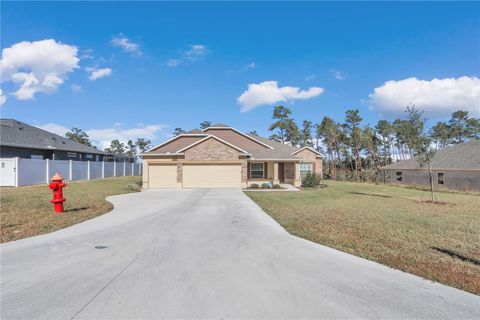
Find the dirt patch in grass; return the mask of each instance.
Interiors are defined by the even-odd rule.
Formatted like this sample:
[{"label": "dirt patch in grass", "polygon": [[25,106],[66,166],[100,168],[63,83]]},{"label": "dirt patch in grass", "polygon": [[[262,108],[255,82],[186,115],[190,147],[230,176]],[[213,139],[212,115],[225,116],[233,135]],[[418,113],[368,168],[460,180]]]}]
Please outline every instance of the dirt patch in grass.
[{"label": "dirt patch in grass", "polygon": [[[439,205],[428,203],[430,195],[427,191],[384,185],[366,184],[343,182],[328,182],[328,188],[289,193],[245,193],[251,198],[292,234],[411,273],[474,293],[480,294],[480,266],[471,262],[480,260],[480,198],[477,194],[467,193],[436,193]],[[447,249],[451,254],[431,249],[434,247]]]},{"label": "dirt patch in grass", "polygon": [[0,188],[0,242],[6,242],[50,232],[87,220],[112,210],[113,206],[104,199],[109,196],[133,192],[127,185],[140,181],[140,177],[118,177],[98,180],[67,182],[67,186],[64,190],[64,197],[68,200],[64,203],[66,211],[60,215],[53,213],[53,207],[51,203],[52,193],[47,185],[30,186],[14,188]]}]

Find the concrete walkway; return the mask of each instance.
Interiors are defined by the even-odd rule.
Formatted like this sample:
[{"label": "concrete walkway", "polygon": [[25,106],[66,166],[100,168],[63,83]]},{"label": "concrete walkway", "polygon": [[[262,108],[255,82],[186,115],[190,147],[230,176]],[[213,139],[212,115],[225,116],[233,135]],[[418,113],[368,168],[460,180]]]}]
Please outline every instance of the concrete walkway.
[{"label": "concrete walkway", "polygon": [[150,190],[142,193],[110,197],[116,208],[110,213],[75,226],[46,235],[26,239],[1,245],[1,319],[88,319],[231,318],[323,318],[336,319],[381,318],[480,319],[480,297],[435,283],[347,254],[291,236],[239,190]]}]

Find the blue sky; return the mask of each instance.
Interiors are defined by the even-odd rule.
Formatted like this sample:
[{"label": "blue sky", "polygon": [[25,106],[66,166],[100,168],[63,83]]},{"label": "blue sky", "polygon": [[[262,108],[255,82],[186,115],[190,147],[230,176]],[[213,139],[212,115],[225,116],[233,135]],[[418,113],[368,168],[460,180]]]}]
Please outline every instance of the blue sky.
[{"label": "blue sky", "polygon": [[[296,120],[319,122],[325,114],[341,122],[347,109],[359,108],[366,123],[374,124],[380,119],[398,116],[409,102],[425,109],[428,119],[442,119],[458,108],[466,109],[479,117],[480,23],[480,3],[416,3],[412,2],[400,3],[234,3],[92,2],[44,3],[2,2],[1,23],[2,69],[8,64],[11,69],[3,72],[1,118],[14,118],[58,131],[74,126],[86,129],[98,144],[103,145],[114,136],[127,139],[137,135],[149,137],[154,143],[162,141],[177,127],[194,128],[203,120],[227,123],[241,130],[256,130],[267,137],[273,106],[280,104],[290,107]],[[39,50],[48,53],[40,60]]]}]

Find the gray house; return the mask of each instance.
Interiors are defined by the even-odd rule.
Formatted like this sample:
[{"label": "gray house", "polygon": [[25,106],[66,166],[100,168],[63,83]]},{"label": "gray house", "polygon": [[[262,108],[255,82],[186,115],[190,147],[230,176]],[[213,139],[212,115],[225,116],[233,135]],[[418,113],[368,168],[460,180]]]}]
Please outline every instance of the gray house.
[{"label": "gray house", "polygon": [[13,158],[15,157],[33,159],[68,160],[85,161],[103,161],[104,157],[106,153],[93,147],[87,146],[69,139],[41,129],[13,119],[0,119],[0,158]]},{"label": "gray house", "polygon": [[[438,186],[454,189],[480,191],[480,140],[472,140],[438,151],[434,157],[432,163],[432,169],[434,176],[434,184]],[[390,182],[404,184],[411,184],[424,185],[429,184],[429,176],[427,168],[421,168],[419,162],[415,157],[411,159],[402,161],[386,166],[382,167],[384,174],[389,178]]]}]

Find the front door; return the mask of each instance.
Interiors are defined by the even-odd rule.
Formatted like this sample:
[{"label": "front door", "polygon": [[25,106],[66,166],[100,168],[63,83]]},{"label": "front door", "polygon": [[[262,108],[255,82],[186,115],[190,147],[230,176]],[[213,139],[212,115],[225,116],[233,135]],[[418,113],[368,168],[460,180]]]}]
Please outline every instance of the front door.
[{"label": "front door", "polygon": [[278,165],[278,175],[280,183],[284,183],[285,181],[285,177],[284,164],[283,162],[279,162]]}]

